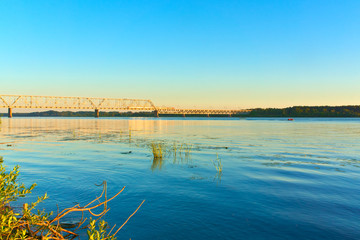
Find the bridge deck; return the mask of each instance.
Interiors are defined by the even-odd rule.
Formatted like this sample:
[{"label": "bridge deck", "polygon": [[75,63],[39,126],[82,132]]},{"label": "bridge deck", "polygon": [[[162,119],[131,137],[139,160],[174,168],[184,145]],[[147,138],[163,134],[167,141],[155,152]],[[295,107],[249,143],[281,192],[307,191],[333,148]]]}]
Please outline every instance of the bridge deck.
[{"label": "bridge deck", "polygon": [[97,117],[99,114],[99,110],[131,111],[154,111],[157,115],[162,114],[208,114],[206,115],[226,114],[230,115],[240,113],[248,112],[250,110],[207,109],[189,109],[161,108],[156,107],[151,100],[135,99],[100,98],[80,97],[67,97],[45,96],[15,95],[0,95],[0,108],[9,108],[9,116],[12,115],[12,109],[16,108],[53,109],[71,109],[95,110]]}]

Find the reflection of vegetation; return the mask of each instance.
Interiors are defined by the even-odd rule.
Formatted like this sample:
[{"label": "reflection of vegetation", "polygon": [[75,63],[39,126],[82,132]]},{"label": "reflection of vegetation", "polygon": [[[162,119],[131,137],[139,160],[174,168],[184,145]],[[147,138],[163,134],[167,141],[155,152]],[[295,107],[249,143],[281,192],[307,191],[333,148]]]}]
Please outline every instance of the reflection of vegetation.
[{"label": "reflection of vegetation", "polygon": [[216,179],[217,183],[221,183],[222,172],[217,172],[215,176],[214,177],[214,182]]},{"label": "reflection of vegetation", "polygon": [[161,158],[154,158],[152,161],[151,169],[153,170],[153,171],[157,169],[161,170],[163,165],[163,159]]},{"label": "reflection of vegetation", "polygon": [[[116,239],[115,236],[118,232],[139,209],[144,201],[139,206],[117,230],[113,232],[114,227],[107,233],[108,225],[104,220],[99,220],[108,212],[107,204],[124,190],[125,186],[116,194],[112,198],[107,198],[107,186],[105,181],[103,184],[103,190],[101,195],[86,205],[84,206],[76,205],[70,208],[64,209],[51,219],[52,213],[48,213],[38,210],[37,213],[32,213],[40,203],[49,197],[46,194],[33,203],[29,204],[25,203],[21,209],[21,213],[14,212],[10,204],[17,200],[20,197],[24,197],[32,191],[37,184],[34,184],[28,188],[16,181],[19,174],[18,165],[8,174],[2,164],[2,156],[0,159],[0,239],[25,239],[30,240],[35,239],[53,239],[57,240],[64,239],[73,239],[79,236],[78,232],[81,226],[86,225],[81,229],[88,228],[87,232],[89,239],[99,240],[106,239]],[[77,224],[68,224],[62,223],[62,219],[70,213],[82,212],[82,216],[80,220]],[[96,218],[96,219],[89,218],[88,224],[83,213],[87,213]],[[102,212],[95,215],[92,211],[99,208],[103,208]]]},{"label": "reflection of vegetation", "polygon": [[189,162],[193,146],[190,144],[182,143],[178,145],[175,141],[173,144],[172,153],[172,154],[174,158],[173,163],[178,163],[178,160],[179,158],[182,163],[185,159],[185,162]]}]

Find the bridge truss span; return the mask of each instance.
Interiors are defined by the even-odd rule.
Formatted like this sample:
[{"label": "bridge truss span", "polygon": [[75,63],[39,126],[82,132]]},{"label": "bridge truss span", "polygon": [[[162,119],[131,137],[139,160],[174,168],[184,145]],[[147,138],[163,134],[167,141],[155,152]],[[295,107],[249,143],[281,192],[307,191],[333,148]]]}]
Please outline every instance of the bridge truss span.
[{"label": "bridge truss span", "polygon": [[238,110],[218,109],[184,109],[166,108],[158,108],[159,113],[162,114],[172,114],[191,115],[232,115],[236,114],[249,112],[249,110]]},{"label": "bridge truss span", "polygon": [[75,97],[65,97],[43,96],[12,95],[0,95],[0,107],[5,108],[44,108],[67,109],[87,109],[110,110],[129,110],[154,111],[155,107],[153,103],[149,100],[129,99],[101,98]]},{"label": "bridge truss span", "polygon": [[48,96],[17,95],[16,95],[0,95],[0,108],[8,108],[8,117],[12,117],[12,109],[18,108],[29,109],[58,109],[81,110],[95,110],[95,117],[99,117],[99,110],[112,111],[142,111],[153,112],[157,117],[160,114],[179,114],[184,116],[188,114],[194,115],[195,114],[211,116],[209,115],[230,115],[247,112],[250,110],[232,110],[210,109],[179,109],[168,107],[157,108],[151,100],[137,99],[100,98],[86,97],[70,97]]},{"label": "bridge truss span", "polygon": [[155,111],[156,109],[155,105],[149,100],[135,99],[127,99],[105,98],[76,97],[68,97],[46,96],[15,95],[0,95],[0,108],[9,108],[9,114],[12,115],[12,109],[17,108],[27,108],[34,109],[32,108],[43,109],[59,109],[82,110],[94,110],[98,112],[99,110],[130,111]]}]

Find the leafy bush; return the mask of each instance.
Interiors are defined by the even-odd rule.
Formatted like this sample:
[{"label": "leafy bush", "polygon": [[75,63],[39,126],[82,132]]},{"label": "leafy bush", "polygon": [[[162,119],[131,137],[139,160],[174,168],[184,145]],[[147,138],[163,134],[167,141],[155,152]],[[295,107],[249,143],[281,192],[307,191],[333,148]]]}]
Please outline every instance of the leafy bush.
[{"label": "leafy bush", "polygon": [[[25,203],[21,209],[21,213],[17,212],[11,207],[11,203],[15,202],[20,197],[24,197],[32,191],[37,184],[33,184],[27,189],[24,184],[19,184],[17,180],[19,173],[19,167],[15,166],[12,171],[7,173],[3,163],[2,157],[0,157],[0,239],[30,239],[73,239],[78,236],[78,232],[82,229],[87,229],[87,235],[90,240],[106,240],[104,239],[114,240],[117,233],[138,210],[144,202],[144,200],[140,205],[116,231],[112,233],[113,227],[108,233],[109,225],[103,220],[99,219],[108,212],[107,203],[113,199],[123,191],[125,187],[112,197],[107,199],[107,187],[106,182],[103,182],[103,190],[101,195],[83,207],[78,205],[63,210],[54,217],[52,212],[47,213],[43,210],[36,210],[37,205],[49,197],[45,194],[43,197],[38,197],[37,201],[29,204]],[[61,218],[73,212],[82,212],[82,217],[78,224],[69,228],[76,230],[70,230],[61,223]],[[104,208],[100,214],[95,214],[91,211],[100,207]],[[87,213],[98,219],[90,219],[88,222],[83,213]]]}]

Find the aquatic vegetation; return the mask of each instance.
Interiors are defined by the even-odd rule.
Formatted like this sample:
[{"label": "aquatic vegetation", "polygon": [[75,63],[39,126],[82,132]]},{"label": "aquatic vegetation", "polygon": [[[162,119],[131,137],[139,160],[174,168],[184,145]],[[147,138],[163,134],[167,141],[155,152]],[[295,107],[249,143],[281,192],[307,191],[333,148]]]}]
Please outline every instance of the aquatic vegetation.
[{"label": "aquatic vegetation", "polygon": [[216,157],[216,159],[211,161],[213,162],[213,164],[215,167],[217,171],[216,175],[214,177],[214,182],[215,180],[219,183],[221,182],[221,178],[223,173],[223,168],[221,160],[221,157],[220,159],[217,152]]},{"label": "aquatic vegetation", "polygon": [[176,144],[178,143],[174,142],[171,150],[174,158],[173,163],[177,163],[177,160],[179,157],[180,161],[181,161],[186,160],[184,161],[189,161],[191,156],[192,148],[193,150],[193,145],[184,143]]},{"label": "aquatic vegetation", "polygon": [[217,153],[216,155],[216,159],[211,161],[213,162],[213,164],[218,172],[218,173],[222,173],[222,169],[223,169],[221,160],[218,155]]},{"label": "aquatic vegetation", "polygon": [[185,158],[188,159],[190,158],[191,151],[192,149],[192,145],[190,144],[184,144],[184,150]]},{"label": "aquatic vegetation", "polygon": [[190,144],[183,144],[185,143],[178,144],[175,142],[171,145],[166,144],[166,143],[159,142],[157,143],[153,142],[150,144],[150,148],[153,156],[153,160],[152,169],[158,168],[161,169],[164,160],[166,156],[173,156],[174,160],[173,161],[174,165],[176,163],[178,158],[182,161],[184,160],[188,161],[190,159],[190,155],[192,150],[192,145]]},{"label": "aquatic vegetation", "polygon": [[173,149],[172,147],[174,159],[176,162],[177,152],[177,145],[174,141],[173,145]]},{"label": "aquatic vegetation", "polygon": [[156,143],[152,142],[150,145],[151,150],[152,150],[154,160],[155,159],[163,159],[165,156],[166,150],[164,149],[166,149],[164,144],[160,143]]},{"label": "aquatic vegetation", "polygon": [[[111,198],[107,198],[107,186],[105,180],[102,185],[103,190],[100,196],[84,206],[76,205],[59,212],[52,218],[53,212],[47,213],[43,210],[37,210],[37,213],[33,213],[39,204],[48,198],[46,194],[40,197],[34,202],[29,204],[25,203],[21,209],[21,213],[15,212],[10,204],[19,198],[23,197],[32,192],[36,185],[34,184],[27,188],[23,184],[19,184],[17,180],[19,173],[19,168],[17,165],[12,171],[8,172],[2,164],[4,160],[0,156],[0,239],[53,239],[57,240],[64,239],[73,239],[79,236],[79,229],[87,229],[88,238],[93,240],[112,239],[116,239],[115,236],[118,232],[140,208],[144,201],[137,208],[117,230],[113,232],[115,226],[108,232],[109,225],[105,221],[100,219],[109,211],[107,206],[108,202],[115,198],[124,190],[125,186]],[[78,223],[67,227],[68,224],[63,224],[62,219],[69,214],[82,212],[82,216]],[[87,221],[83,214],[87,214],[97,218]],[[98,214],[93,213],[93,210],[102,208],[102,211]]]},{"label": "aquatic vegetation", "polygon": [[150,145],[150,148],[152,152],[153,156],[152,164],[151,169],[153,170],[157,169],[161,169],[163,165],[163,159],[165,156],[166,152],[166,148],[164,144],[160,143],[156,143],[152,142]]}]

